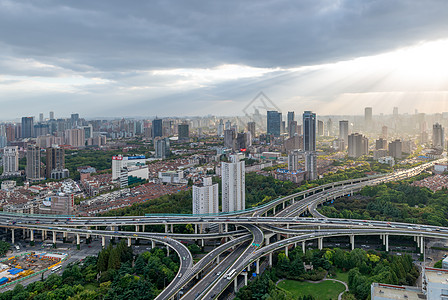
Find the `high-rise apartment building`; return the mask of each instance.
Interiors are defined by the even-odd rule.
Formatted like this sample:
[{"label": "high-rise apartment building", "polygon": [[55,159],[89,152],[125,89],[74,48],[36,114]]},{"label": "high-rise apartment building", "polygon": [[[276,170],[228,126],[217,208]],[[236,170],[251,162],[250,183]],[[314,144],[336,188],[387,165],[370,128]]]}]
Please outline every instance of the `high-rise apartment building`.
[{"label": "high-rise apartment building", "polygon": [[203,177],[201,185],[194,185],[192,194],[193,196],[193,214],[215,214],[219,213],[219,187],[218,183],[212,184],[212,177]]},{"label": "high-rise apartment building", "polygon": [[73,113],[75,114],[71,114],[70,122],[71,124],[71,128],[75,128],[80,125],[79,114],[77,113]]},{"label": "high-rise apartment building", "polygon": [[224,133],[224,124],[222,119],[221,118],[218,124],[217,131],[217,135],[220,137],[222,137]]},{"label": "high-rise apartment building", "polygon": [[245,208],[245,161],[239,161],[238,155],[231,155],[231,162],[221,162],[222,184],[222,212],[230,212],[244,210]]},{"label": "high-rise apartment building", "polygon": [[437,123],[433,125],[433,134],[432,139],[433,147],[441,149],[444,149],[444,143],[445,145],[444,136],[444,129],[441,124]]},{"label": "high-rise apartment building", "polygon": [[155,153],[155,157],[158,158],[164,159],[170,156],[170,143],[169,138],[161,138],[159,137],[154,140]]},{"label": "high-rise apartment building", "polygon": [[290,111],[292,112],[288,112],[287,115],[287,125],[286,123],[288,130],[289,132],[289,129],[290,123],[294,121],[295,119],[295,115],[294,111]]},{"label": "high-rise apartment building", "polygon": [[55,112],[51,111],[49,113],[49,118],[50,120],[54,120],[54,113]]},{"label": "high-rise apartment building", "polygon": [[42,176],[41,167],[41,151],[39,147],[38,146],[29,144],[27,147],[26,158],[26,177],[28,181],[33,182],[44,180]]},{"label": "high-rise apartment building", "polygon": [[289,129],[288,127],[289,133],[289,137],[292,137],[298,134],[298,128],[297,121],[291,121],[289,124]]},{"label": "high-rise apartment building", "polygon": [[34,137],[34,118],[32,117],[22,117],[21,128],[21,137],[24,138],[30,138]]},{"label": "high-rise apartment building", "polygon": [[318,120],[317,127],[317,132],[318,136],[323,136],[324,134],[324,122],[320,120]]},{"label": "high-rise apartment building", "polygon": [[303,115],[303,129],[304,147],[304,151],[316,151],[316,114],[310,111],[305,111]]},{"label": "high-rise apartment building", "polygon": [[44,119],[44,115],[45,114],[41,113],[39,115],[39,122],[42,123],[43,123]]},{"label": "high-rise apartment building", "polygon": [[389,156],[391,156],[397,159],[401,159],[402,157],[402,143],[400,139],[397,139],[397,140],[390,142],[388,148],[389,152]]},{"label": "high-rise apartment building", "polygon": [[349,124],[347,120],[341,120],[343,121],[339,121],[339,139],[343,139],[345,147],[348,145],[349,126]]},{"label": "high-rise apartment building", "polygon": [[162,137],[163,135],[163,126],[162,119],[159,119],[157,118],[152,121],[152,137],[153,139],[157,137]]},{"label": "high-rise apartment building", "polygon": [[386,126],[382,126],[382,138],[386,140],[388,139],[388,127]]},{"label": "high-rise apartment building", "polygon": [[65,132],[65,143],[74,147],[84,147],[85,145],[85,133],[84,129],[78,128],[74,128],[76,129],[67,129]]},{"label": "high-rise apartment building", "polygon": [[299,163],[302,158],[303,154],[301,151],[297,150],[293,150],[289,152],[288,157],[288,170],[291,171],[297,171],[299,168]]},{"label": "high-rise apartment building", "polygon": [[189,139],[189,124],[185,123],[181,124],[178,124],[178,139],[182,141],[188,141]]},{"label": "high-rise apartment building", "polygon": [[316,152],[312,151],[309,152],[305,152],[305,171],[307,172],[307,176],[308,180],[314,180],[318,178],[317,167],[317,157]]},{"label": "high-rise apartment building", "polygon": [[387,140],[382,138],[380,138],[375,141],[375,149],[378,150],[383,149],[387,149]]},{"label": "high-rise apartment building", "polygon": [[46,149],[46,177],[47,179],[51,178],[51,172],[57,170],[61,171],[65,169],[65,150],[62,148],[56,147],[50,147]]},{"label": "high-rise apartment building", "polygon": [[281,133],[281,129],[282,117],[281,113],[277,111],[268,111],[267,114],[267,133],[268,135],[272,135],[276,137],[279,137]]},{"label": "high-rise apartment building", "polygon": [[17,146],[8,146],[3,149],[3,171],[2,175],[8,176],[12,176],[19,175],[19,164],[18,159],[19,155]]},{"label": "high-rise apartment building", "polygon": [[368,139],[362,135],[358,133],[354,133],[348,136],[348,156],[353,158],[357,158],[363,155],[369,154],[368,153]]}]

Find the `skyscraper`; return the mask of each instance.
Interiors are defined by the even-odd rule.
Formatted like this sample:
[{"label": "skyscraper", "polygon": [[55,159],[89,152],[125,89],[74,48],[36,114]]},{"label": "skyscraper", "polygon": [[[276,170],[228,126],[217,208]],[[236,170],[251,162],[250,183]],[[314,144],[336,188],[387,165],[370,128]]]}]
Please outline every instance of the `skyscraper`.
[{"label": "skyscraper", "polygon": [[317,156],[315,152],[314,151],[310,151],[305,153],[305,171],[307,172],[308,176],[308,180],[313,180],[317,179],[318,176],[317,171]]},{"label": "skyscraper", "polygon": [[43,180],[41,172],[41,152],[39,147],[38,146],[29,144],[27,147],[26,160],[26,177],[28,181],[33,182],[39,181]]},{"label": "skyscraper", "polygon": [[292,150],[288,155],[288,170],[291,171],[297,171],[299,168],[299,162],[302,157],[302,153],[298,150]]},{"label": "skyscraper", "polygon": [[58,170],[62,171],[65,167],[65,151],[63,148],[55,147],[50,147],[46,149],[46,177],[47,179],[51,178],[51,172],[54,170]]},{"label": "skyscraper", "polygon": [[441,124],[437,123],[433,125],[433,138],[432,136],[433,147],[441,149],[444,149],[444,129]]},{"label": "skyscraper", "polygon": [[49,118],[50,120],[54,120],[54,113],[55,112],[51,111],[49,113]]},{"label": "skyscraper", "polygon": [[78,126],[79,124],[80,126],[79,121],[79,114],[77,113],[73,113],[75,114],[71,114],[71,118],[70,120],[72,129],[73,128],[74,128]]},{"label": "skyscraper", "polygon": [[188,141],[189,139],[189,124],[185,123],[181,124],[178,124],[178,139],[184,141]]},{"label": "skyscraper", "polygon": [[312,111],[305,111],[303,115],[303,125],[304,147],[304,151],[316,151],[316,114],[311,112]]},{"label": "skyscraper", "polygon": [[212,184],[212,177],[203,177],[201,185],[194,185],[192,195],[193,193],[193,214],[214,214],[219,213],[219,187],[218,183]]},{"label": "skyscraper", "polygon": [[44,115],[45,114],[41,113],[39,115],[39,121],[41,124],[44,120]]},{"label": "skyscraper", "polygon": [[84,147],[85,145],[85,133],[84,129],[77,128],[75,129],[69,129],[65,131],[65,143],[74,147]]},{"label": "skyscraper", "polygon": [[157,118],[152,121],[152,137],[153,139],[157,137],[162,137],[163,129],[162,123],[162,119],[159,119]]},{"label": "skyscraper", "polygon": [[294,111],[290,111],[292,112],[288,112],[287,115],[287,122],[286,126],[287,125],[288,130],[289,132],[289,127],[291,122],[295,120],[295,115]]},{"label": "skyscraper", "polygon": [[345,148],[348,144],[348,142],[349,128],[348,121],[346,120],[341,120],[343,121],[339,121],[339,138],[344,140]]},{"label": "skyscraper", "polygon": [[389,143],[389,155],[397,159],[401,159],[402,157],[402,144],[401,140],[398,139]]},{"label": "skyscraper", "polygon": [[372,128],[372,107],[365,107],[365,128],[369,130]]},{"label": "skyscraper", "polygon": [[10,176],[19,175],[19,163],[18,159],[19,155],[17,146],[8,146],[3,149],[3,174],[1,175]]},{"label": "skyscraper", "polygon": [[247,128],[248,132],[250,132],[251,133],[251,137],[252,139],[255,138],[256,127],[256,123],[254,122],[248,122],[247,124]]},{"label": "skyscraper", "polygon": [[323,136],[324,134],[324,122],[320,120],[318,120],[317,127],[318,136]]},{"label": "skyscraper", "polygon": [[170,142],[168,137],[166,138],[165,138],[157,137],[154,142],[155,150],[155,157],[164,159],[170,156]]},{"label": "skyscraper", "polygon": [[230,212],[244,210],[245,208],[245,162],[239,160],[237,155],[231,155],[231,163],[223,162],[221,163],[222,181],[222,212]]},{"label": "skyscraper", "polygon": [[234,130],[232,129],[227,129],[225,130],[224,131],[224,147],[234,149],[235,147],[235,141],[236,135]]},{"label": "skyscraper", "polygon": [[281,125],[282,117],[280,112],[276,111],[267,111],[267,133],[268,135],[272,135],[276,137],[279,137],[281,132]]},{"label": "skyscraper", "polygon": [[220,137],[222,137],[224,133],[224,124],[222,119],[221,118],[218,124],[217,131],[217,135]]},{"label": "skyscraper", "polygon": [[289,127],[288,129],[289,133],[289,137],[292,137],[296,135],[298,131],[298,128],[297,121],[292,121],[289,123]]},{"label": "skyscraper", "polygon": [[34,118],[32,117],[22,117],[21,128],[21,137],[24,138],[30,138],[34,137]]},{"label": "skyscraper", "polygon": [[388,127],[386,126],[382,126],[382,138],[386,140],[388,139]]}]

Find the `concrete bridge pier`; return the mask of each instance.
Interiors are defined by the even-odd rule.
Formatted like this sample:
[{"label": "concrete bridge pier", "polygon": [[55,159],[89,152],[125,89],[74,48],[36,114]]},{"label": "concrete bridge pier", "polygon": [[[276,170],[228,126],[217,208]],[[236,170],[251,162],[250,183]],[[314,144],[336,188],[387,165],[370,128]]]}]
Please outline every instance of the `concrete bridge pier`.
[{"label": "concrete bridge pier", "polygon": [[421,236],[420,249],[420,253],[423,254],[424,252],[425,247],[424,244],[424,236]]},{"label": "concrete bridge pier", "polygon": [[53,231],[53,248],[56,248],[56,231]]},{"label": "concrete bridge pier", "polygon": [[102,248],[104,249],[106,245],[105,240],[105,236],[103,236],[101,237],[102,241]]},{"label": "concrete bridge pier", "polygon": [[13,245],[15,242],[15,237],[14,233],[15,229],[13,227],[11,230],[11,240]]},{"label": "concrete bridge pier", "polygon": [[304,255],[306,251],[306,245],[305,241],[302,241],[302,249]]},{"label": "concrete bridge pier", "polygon": [[135,225],[135,231],[138,232],[139,232],[139,225]]},{"label": "concrete bridge pier", "polygon": [[216,263],[219,264],[220,262],[220,255],[218,254],[216,258]]},{"label": "concrete bridge pier", "polygon": [[169,246],[166,246],[167,252],[167,256],[169,256],[170,252]]},{"label": "concrete bridge pier", "polygon": [[174,224],[171,224],[171,233],[174,233]]},{"label": "concrete bridge pier", "polygon": [[269,265],[271,268],[273,263],[272,260],[272,253],[273,252],[269,253]]},{"label": "concrete bridge pier", "polygon": [[196,224],[194,224],[194,233],[197,234],[198,232],[198,225]]},{"label": "concrete bridge pier", "polygon": [[385,236],[385,240],[386,252],[390,251],[389,250],[389,236],[387,233]]},{"label": "concrete bridge pier", "polygon": [[127,243],[128,241],[127,245],[128,243],[128,247],[131,247],[132,244],[131,239],[129,236]]},{"label": "concrete bridge pier", "polygon": [[285,248],[285,254],[287,258],[288,256],[288,245],[286,245]]},{"label": "concrete bridge pier", "polygon": [[30,243],[32,247],[34,244],[34,233],[33,229],[30,229]]},{"label": "concrete bridge pier", "polygon": [[243,273],[244,277],[244,283],[246,287],[248,283],[248,273],[246,272]]},{"label": "concrete bridge pier", "polygon": [[323,249],[323,238],[321,237],[322,238],[318,238],[318,249],[321,250]]},{"label": "concrete bridge pier", "polygon": [[78,234],[76,234],[76,239],[77,249],[80,250],[80,235]]},{"label": "concrete bridge pier", "polygon": [[26,238],[27,234],[27,232],[25,228],[23,228],[22,235],[23,238]]},{"label": "concrete bridge pier", "polygon": [[165,233],[168,233],[168,224],[165,224]]},{"label": "concrete bridge pier", "polygon": [[237,293],[238,287],[237,278],[238,280],[238,275],[237,275],[234,280],[234,292]]},{"label": "concrete bridge pier", "polygon": [[351,250],[354,250],[355,246],[355,237],[354,235],[350,235]]},{"label": "concrete bridge pier", "polygon": [[284,210],[286,206],[286,202],[287,201],[283,202],[283,208]]},{"label": "concrete bridge pier", "polygon": [[260,259],[257,259],[256,264],[256,274],[258,275],[260,272]]},{"label": "concrete bridge pier", "polygon": [[151,243],[151,248],[154,249],[155,247],[155,241],[152,240]]}]

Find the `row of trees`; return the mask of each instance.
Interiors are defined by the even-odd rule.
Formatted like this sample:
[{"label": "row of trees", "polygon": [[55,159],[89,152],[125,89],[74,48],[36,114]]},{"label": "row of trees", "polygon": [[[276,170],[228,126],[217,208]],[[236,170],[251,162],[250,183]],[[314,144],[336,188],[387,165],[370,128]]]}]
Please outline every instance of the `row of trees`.
[{"label": "row of trees", "polygon": [[168,257],[164,251],[157,248],[139,255],[135,257],[123,241],[116,246],[110,246],[99,253],[98,257],[87,257],[83,262],[67,266],[62,275],[52,274],[46,280],[30,283],[26,288],[19,284],[12,290],[0,294],[0,300],[14,300],[25,299],[42,300],[71,299],[76,300],[86,299],[90,300],[103,299],[154,299],[160,292],[174,277],[179,267],[179,258],[174,254]]}]

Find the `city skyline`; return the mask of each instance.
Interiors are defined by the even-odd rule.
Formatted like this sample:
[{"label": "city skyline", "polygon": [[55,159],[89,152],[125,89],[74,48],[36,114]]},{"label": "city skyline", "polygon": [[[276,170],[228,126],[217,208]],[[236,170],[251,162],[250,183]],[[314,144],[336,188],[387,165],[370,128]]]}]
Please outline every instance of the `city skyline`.
[{"label": "city skyline", "polygon": [[448,32],[445,13],[448,3],[436,0],[425,3],[418,1],[365,1],[361,3],[317,1],[296,3],[292,1],[273,1],[265,3],[237,2],[192,4],[155,2],[148,4],[138,3],[131,6],[115,2],[100,1],[93,3],[80,1],[62,4],[52,1],[41,3],[2,0],[0,4],[1,26],[9,29],[0,36],[2,48],[0,90],[2,94],[0,119],[10,120],[11,115],[28,115],[50,110],[64,116],[76,111],[87,117],[154,116],[192,116],[212,114],[218,111],[225,115],[236,115],[260,90],[268,94],[283,112],[313,110],[319,115],[342,114],[362,114],[363,107],[372,106],[375,113],[388,113],[397,105],[405,113],[425,110],[429,113],[448,110],[446,85],[448,61],[445,54],[448,47]]}]

